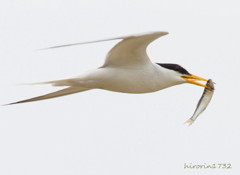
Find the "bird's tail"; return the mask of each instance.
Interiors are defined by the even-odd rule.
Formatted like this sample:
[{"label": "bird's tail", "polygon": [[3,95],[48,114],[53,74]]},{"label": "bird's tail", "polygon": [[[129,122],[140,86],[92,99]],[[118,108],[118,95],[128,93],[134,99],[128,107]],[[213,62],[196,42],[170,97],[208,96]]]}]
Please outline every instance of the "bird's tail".
[{"label": "bird's tail", "polygon": [[47,84],[51,84],[53,86],[73,86],[77,84],[76,80],[73,78],[71,79],[64,79],[60,80],[48,81],[44,82],[30,83],[24,84],[27,85],[36,85]]},{"label": "bird's tail", "polygon": [[23,103],[36,101],[48,99],[62,96],[69,95],[71,94],[80,92],[85,91],[90,89],[78,87],[70,87],[57,91],[43,95],[28,99],[15,102],[7,104],[5,105],[9,105]]}]

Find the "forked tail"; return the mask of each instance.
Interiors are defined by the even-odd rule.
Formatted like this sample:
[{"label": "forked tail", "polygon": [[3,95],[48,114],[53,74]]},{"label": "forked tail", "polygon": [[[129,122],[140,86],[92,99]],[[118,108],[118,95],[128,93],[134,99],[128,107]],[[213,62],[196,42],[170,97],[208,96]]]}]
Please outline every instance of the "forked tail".
[{"label": "forked tail", "polygon": [[7,104],[5,105],[9,105],[23,103],[36,101],[48,99],[58,97],[72,94],[88,90],[90,89],[78,87],[69,87],[58,91],[57,91],[43,95],[28,99],[15,102]]}]

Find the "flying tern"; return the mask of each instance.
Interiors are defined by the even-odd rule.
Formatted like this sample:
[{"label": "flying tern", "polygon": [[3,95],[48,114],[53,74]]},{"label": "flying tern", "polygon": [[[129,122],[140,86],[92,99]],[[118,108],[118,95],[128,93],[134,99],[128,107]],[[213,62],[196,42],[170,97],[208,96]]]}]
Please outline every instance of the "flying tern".
[{"label": "flying tern", "polygon": [[48,99],[67,95],[94,89],[100,89],[125,93],[148,93],[158,91],[172,86],[187,83],[189,83],[200,86],[205,87],[207,86],[198,82],[199,81],[207,81],[207,79],[199,77],[190,73],[180,65],[167,63],[153,63],[149,58],[146,51],[147,48],[150,43],[160,37],[168,34],[168,32],[163,32],[154,32],[136,35],[126,36],[94,41],[57,46],[46,48],[47,49],[57,48],[70,46],[112,40],[121,39],[108,53],[102,66],[85,73],[79,76],[67,79],[51,81],[40,83],[43,84],[50,84],[54,86],[64,86],[65,88],[57,91],[36,97],[11,103],[9,104],[15,104]]}]

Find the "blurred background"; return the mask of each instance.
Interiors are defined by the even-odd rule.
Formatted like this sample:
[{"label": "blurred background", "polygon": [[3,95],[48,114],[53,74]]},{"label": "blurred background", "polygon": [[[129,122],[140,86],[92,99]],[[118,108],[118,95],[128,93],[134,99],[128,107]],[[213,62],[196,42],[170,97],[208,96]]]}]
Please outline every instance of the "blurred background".
[{"label": "blurred background", "polygon": [[[90,0],[45,0],[37,1],[25,0],[19,1],[0,1],[0,103],[4,104],[40,95],[57,90],[58,88],[45,85],[24,85],[24,83],[40,82],[77,76],[86,71],[101,66],[107,53],[118,41],[113,41],[41,51],[37,49],[57,45],[94,40],[152,31],[168,31],[169,34],[153,42],[148,48],[148,53],[153,62],[164,63],[176,63],[181,65],[190,72],[201,77],[213,79],[216,83],[216,89],[212,101],[206,110],[190,128],[184,122],[192,116],[198,101],[202,94],[203,88],[187,84],[174,87],[153,93],[145,94],[127,94],[111,92],[100,90],[94,90],[59,98],[43,101],[0,107],[0,175],[43,175],[75,175],[79,174],[90,175],[161,175],[179,174],[232,175],[239,174],[240,121],[238,112],[239,102],[239,67],[240,47],[239,2],[235,0],[226,1],[222,0],[203,1],[177,0],[134,0],[130,1]],[[184,165],[209,165],[222,163],[231,164],[232,169],[184,169]]]}]

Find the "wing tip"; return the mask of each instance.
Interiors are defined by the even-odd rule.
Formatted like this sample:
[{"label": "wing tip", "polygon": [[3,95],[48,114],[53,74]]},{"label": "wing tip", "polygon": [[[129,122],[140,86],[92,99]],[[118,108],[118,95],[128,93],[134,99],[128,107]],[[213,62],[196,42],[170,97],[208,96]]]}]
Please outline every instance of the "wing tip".
[{"label": "wing tip", "polygon": [[12,102],[14,103],[9,103],[1,105],[2,106],[8,106],[16,104],[18,104],[18,102]]},{"label": "wing tip", "polygon": [[151,35],[156,34],[160,36],[163,36],[169,34],[169,32],[165,31],[150,31],[152,32],[140,33],[135,35],[131,35],[127,36],[117,37],[106,39],[97,40],[93,41],[82,42],[78,43],[68,44],[61,45],[48,47],[44,48],[36,49],[36,51],[42,51],[47,50],[60,48],[65,47],[74,46],[83,44],[87,44],[101,42],[106,41],[119,39],[123,39],[131,37],[136,37],[146,35]]},{"label": "wing tip", "polygon": [[8,106],[17,104],[24,103],[31,102],[30,99],[26,99],[28,100],[24,100],[10,103],[4,104],[1,106]]}]

